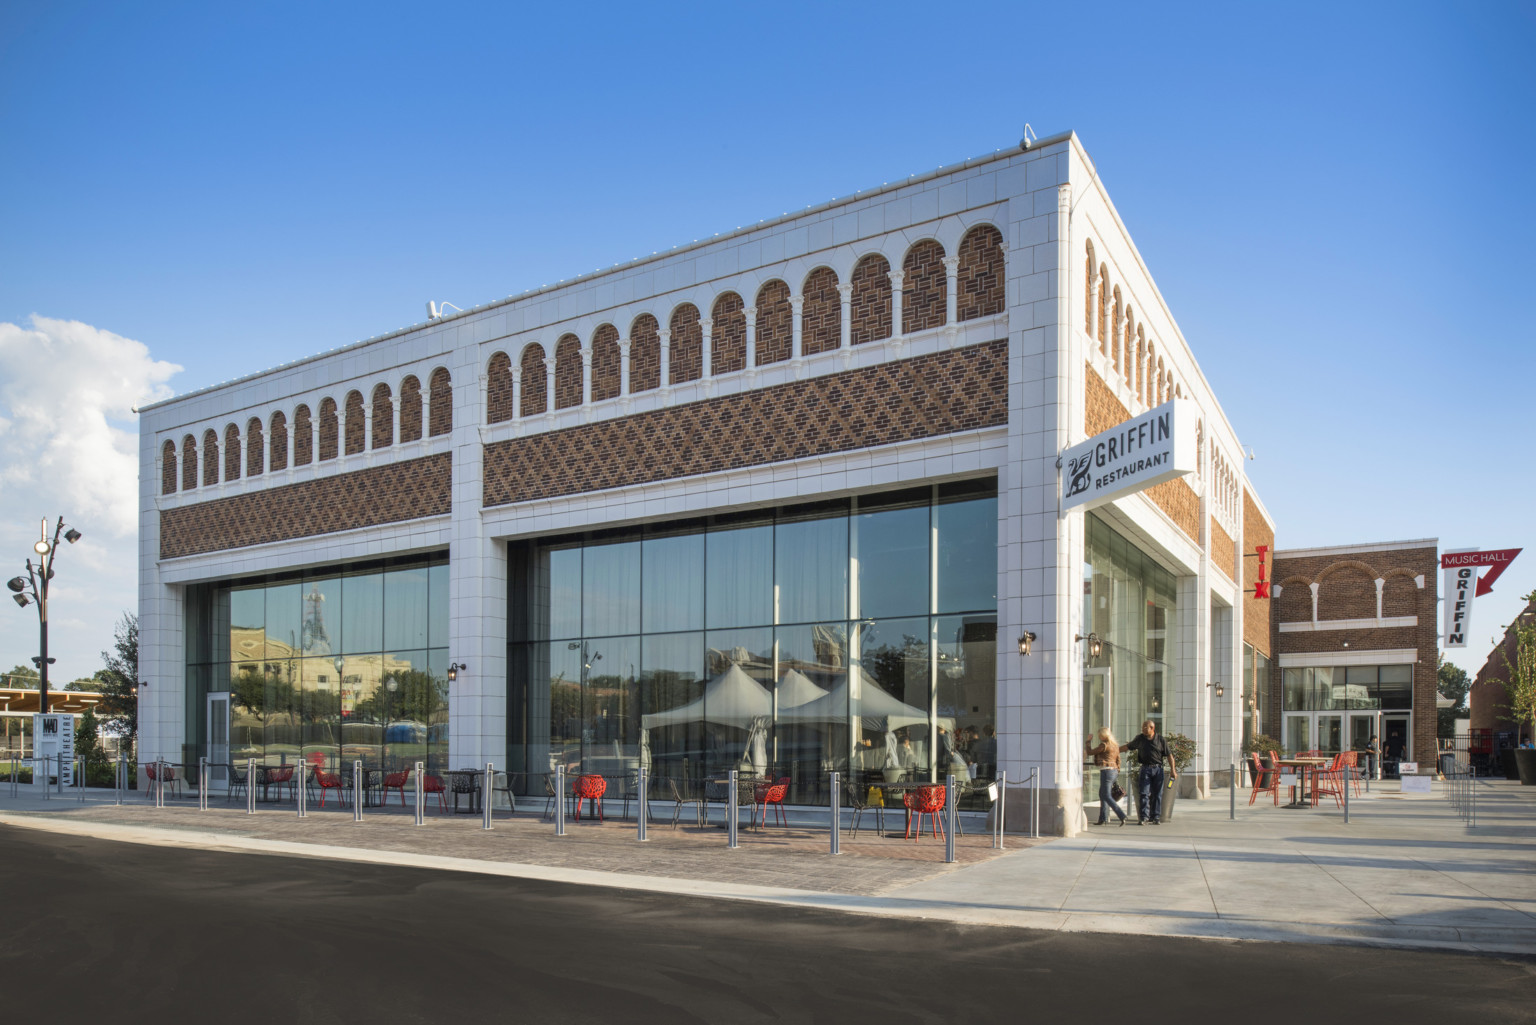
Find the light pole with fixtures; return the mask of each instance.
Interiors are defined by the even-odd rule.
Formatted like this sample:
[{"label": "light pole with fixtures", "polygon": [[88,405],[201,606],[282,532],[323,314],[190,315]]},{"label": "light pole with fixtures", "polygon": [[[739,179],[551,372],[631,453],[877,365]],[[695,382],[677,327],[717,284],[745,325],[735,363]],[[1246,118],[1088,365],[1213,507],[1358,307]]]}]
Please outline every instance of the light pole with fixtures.
[{"label": "light pole with fixtures", "polygon": [[48,682],[48,669],[53,660],[48,655],[48,604],[49,584],[54,575],[54,564],[61,537],[70,544],[76,543],[83,535],[77,530],[66,526],[61,516],[57,522],[51,542],[47,536],[47,518],[41,519],[40,538],[33,547],[37,557],[36,565],[30,557],[26,562],[28,577],[16,576],[6,583],[19,607],[37,604],[40,623],[40,654],[35,660],[39,671],[40,713],[49,713]]}]

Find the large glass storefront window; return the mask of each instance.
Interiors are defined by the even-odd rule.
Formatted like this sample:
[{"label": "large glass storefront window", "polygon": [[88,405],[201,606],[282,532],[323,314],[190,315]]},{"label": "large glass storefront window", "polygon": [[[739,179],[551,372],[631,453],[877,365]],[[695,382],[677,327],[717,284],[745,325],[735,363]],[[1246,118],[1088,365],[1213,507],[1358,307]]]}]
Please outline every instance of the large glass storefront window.
[{"label": "large glass storefront window", "polygon": [[1327,756],[1349,750],[1365,752],[1375,746],[1385,756],[1389,738],[1397,737],[1404,744],[1412,714],[1413,665],[1372,666],[1298,667],[1282,669],[1282,740],[1287,752],[1317,751]]},{"label": "large glass storefront window", "polygon": [[563,764],[568,771],[623,775],[640,767],[691,784],[735,770],[790,778],[795,803],[827,803],[827,772],[840,771],[857,783],[869,779],[991,778],[996,766],[995,691],[997,506],[995,480],[918,487],[898,492],[512,545],[509,631],[509,764],[535,778]]},{"label": "large glass storefront window", "polygon": [[207,754],[209,694],[228,691],[228,760],[239,764],[253,757],[263,764],[287,764],[302,759],[329,769],[356,761],[393,770],[424,760],[435,772],[448,766],[448,565],[442,557],[289,574],[265,581],[190,586],[186,592],[187,732],[184,755],[189,762]]}]

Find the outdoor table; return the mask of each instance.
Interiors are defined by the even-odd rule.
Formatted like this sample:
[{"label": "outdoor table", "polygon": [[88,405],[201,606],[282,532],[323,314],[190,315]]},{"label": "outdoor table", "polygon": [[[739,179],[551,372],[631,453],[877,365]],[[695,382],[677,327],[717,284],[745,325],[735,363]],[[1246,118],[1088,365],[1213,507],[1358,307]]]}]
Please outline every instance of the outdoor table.
[{"label": "outdoor table", "polygon": [[[371,768],[364,766],[362,773],[362,782],[364,807],[374,807],[373,797],[374,793],[382,789],[385,772],[383,768]],[[344,782],[350,787],[352,780],[351,772],[345,774]],[[382,794],[380,804],[384,803]]]},{"label": "outdoor table", "polygon": [[[1279,759],[1276,764],[1282,768],[1287,767],[1301,769],[1303,782],[1298,795],[1294,796],[1288,807],[1316,806],[1316,771],[1331,762],[1330,758],[1316,757],[1298,757],[1287,759]],[[1309,790],[1311,799],[1310,806],[1306,800]],[[1306,783],[1310,777],[1310,789]]]},{"label": "outdoor table", "polygon": [[[755,817],[755,786],[762,783],[771,782],[771,777],[764,775],[747,774],[738,772],[737,779],[738,794],[737,801],[740,807],[742,794],[746,797],[746,804],[753,807]],[[703,782],[719,788],[728,788],[730,783],[729,775],[728,776],[708,777]],[[708,806],[716,800],[716,796],[711,794],[706,789],[705,800],[707,824]],[[728,799],[726,792],[722,791],[718,797],[723,803]],[[728,821],[723,821],[716,828],[728,829]]]},{"label": "outdoor table", "polygon": [[[907,792],[931,787],[945,788],[946,783],[941,781],[918,781],[893,782],[871,781],[866,785],[881,790],[883,799],[888,795],[903,795]],[[903,840],[910,830],[911,808],[906,808],[903,800],[903,809],[905,813]],[[887,838],[895,838],[897,834],[887,833]],[[891,805],[887,799],[884,806],[889,809]]]},{"label": "outdoor table", "polygon": [[484,769],[471,768],[446,770],[445,774],[449,780],[449,788],[453,795],[454,813],[459,814],[459,798],[461,794],[469,795],[469,812],[478,813],[481,809],[481,781]]}]

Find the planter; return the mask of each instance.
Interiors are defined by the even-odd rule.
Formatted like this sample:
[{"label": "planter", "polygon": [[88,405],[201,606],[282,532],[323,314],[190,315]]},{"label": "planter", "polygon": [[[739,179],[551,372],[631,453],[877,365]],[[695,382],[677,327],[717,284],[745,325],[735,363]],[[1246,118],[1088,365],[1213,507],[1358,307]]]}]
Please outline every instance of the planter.
[{"label": "planter", "polygon": [[1168,787],[1166,776],[1163,788],[1160,815],[1160,821],[1169,821],[1173,818],[1176,800],[1181,789],[1182,778],[1172,787]]},{"label": "planter", "polygon": [[1536,786],[1536,749],[1530,748],[1519,748],[1514,751],[1519,780],[1522,785]]},{"label": "planter", "polygon": [[1519,775],[1515,757],[1515,749],[1509,748],[1503,748],[1498,753],[1499,770],[1506,780],[1518,780]]}]

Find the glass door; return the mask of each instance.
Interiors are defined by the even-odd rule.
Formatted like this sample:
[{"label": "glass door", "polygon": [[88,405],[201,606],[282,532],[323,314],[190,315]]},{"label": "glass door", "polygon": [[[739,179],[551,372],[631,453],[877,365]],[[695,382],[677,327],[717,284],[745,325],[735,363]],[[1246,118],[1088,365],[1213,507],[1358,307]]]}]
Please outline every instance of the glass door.
[{"label": "glass door", "polygon": [[1398,764],[1403,761],[1413,761],[1410,724],[1412,718],[1407,714],[1384,714],[1381,738],[1382,746],[1382,775],[1386,778],[1398,778]]},{"label": "glass door", "polygon": [[1284,735],[1282,739],[1285,749],[1283,753],[1287,755],[1294,755],[1298,752],[1313,749],[1313,715],[1305,713],[1300,714],[1287,714],[1284,719]]},{"label": "glass door", "polygon": [[207,756],[209,769],[209,789],[227,789],[228,785],[230,696],[228,692],[216,692],[207,695]]},{"label": "glass door", "polygon": [[1343,732],[1343,716],[1336,714],[1318,714],[1317,719],[1317,726],[1315,734],[1317,741],[1316,746],[1322,755],[1329,756],[1336,755],[1342,750]]},{"label": "glass door", "polygon": [[[1108,667],[1084,669],[1083,734],[1089,747],[1098,746],[1098,731],[1101,727],[1112,726],[1113,701],[1111,671]],[[1083,805],[1097,807],[1099,775],[1092,758],[1085,755],[1083,777]]]}]

